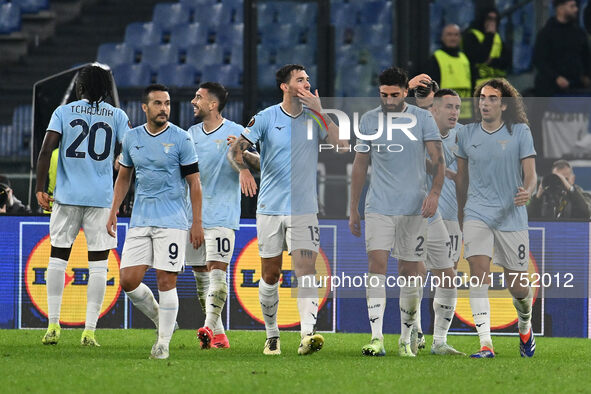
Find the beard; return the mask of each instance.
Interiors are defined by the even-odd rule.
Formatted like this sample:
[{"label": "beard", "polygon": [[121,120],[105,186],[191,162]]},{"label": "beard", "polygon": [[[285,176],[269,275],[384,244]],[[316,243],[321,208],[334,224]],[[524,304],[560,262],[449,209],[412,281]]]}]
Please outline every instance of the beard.
[{"label": "beard", "polygon": [[383,103],[381,104],[382,110],[384,113],[393,112],[402,112],[405,102],[403,99],[399,104],[389,105]]}]

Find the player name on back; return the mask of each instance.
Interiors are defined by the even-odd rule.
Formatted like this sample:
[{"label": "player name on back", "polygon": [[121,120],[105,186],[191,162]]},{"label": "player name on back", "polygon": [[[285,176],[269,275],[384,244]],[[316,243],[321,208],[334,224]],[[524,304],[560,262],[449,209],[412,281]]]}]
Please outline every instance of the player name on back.
[{"label": "player name on back", "polygon": [[114,111],[110,109],[106,108],[100,108],[99,107],[98,112],[96,107],[92,106],[74,105],[72,106],[71,107],[71,111],[74,113],[93,115],[103,116],[108,117],[112,117],[114,113]]}]

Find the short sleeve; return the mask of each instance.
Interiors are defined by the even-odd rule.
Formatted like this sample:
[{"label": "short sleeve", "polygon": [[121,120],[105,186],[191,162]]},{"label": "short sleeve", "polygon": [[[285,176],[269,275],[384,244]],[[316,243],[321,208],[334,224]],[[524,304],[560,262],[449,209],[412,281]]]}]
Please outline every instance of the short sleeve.
[{"label": "short sleeve", "polygon": [[530,157],[534,157],[537,155],[534,148],[533,139],[530,129],[527,125],[523,125],[523,128],[520,129],[519,138],[519,156],[521,160]]},{"label": "short sleeve", "polygon": [[264,135],[269,126],[269,121],[267,113],[261,112],[254,116],[249,122],[244,130],[241,135],[250,142],[254,145],[260,140],[264,139]]},{"label": "short sleeve", "polygon": [[466,127],[462,127],[457,133],[457,150],[455,154],[455,156],[463,159],[467,159],[467,155],[464,148],[465,132]]},{"label": "short sleeve", "polygon": [[193,140],[188,132],[184,132],[180,148],[180,165],[184,166],[197,163],[198,159],[194,146]]},{"label": "short sleeve", "polygon": [[423,119],[423,141],[441,141],[441,138],[438,127],[433,117],[430,113],[426,113]]},{"label": "short sleeve", "polygon": [[122,144],[121,155],[119,161],[119,162],[122,166],[127,167],[129,168],[134,167],[132,159],[130,153],[129,154],[130,140],[131,136],[130,133],[126,133],[123,138],[122,140]]},{"label": "short sleeve", "polygon": [[122,110],[118,110],[118,117],[116,126],[117,128],[116,132],[117,142],[122,143],[124,136],[131,128],[131,124],[126,113]]},{"label": "short sleeve", "polygon": [[61,106],[57,108],[56,108],[53,113],[50,120],[47,130],[49,130],[57,132],[61,134],[63,133],[62,124],[62,113]]}]

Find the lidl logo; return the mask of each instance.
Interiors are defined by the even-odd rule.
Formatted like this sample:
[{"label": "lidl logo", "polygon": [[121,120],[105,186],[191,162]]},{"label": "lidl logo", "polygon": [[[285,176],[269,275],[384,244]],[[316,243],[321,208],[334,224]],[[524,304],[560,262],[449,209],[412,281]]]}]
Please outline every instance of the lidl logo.
[{"label": "lidl logo", "polygon": [[[65,284],[61,308],[60,323],[64,325],[84,325],[86,316],[87,287],[89,276],[86,239],[82,229],[74,242],[65,276]],[[46,236],[38,242],[32,250],[26,265],[24,278],[27,292],[31,300],[39,312],[48,317],[47,302],[46,274],[51,248],[49,236]],[[104,315],[115,305],[120,293],[120,284],[119,271],[120,259],[118,253],[114,250],[109,254],[108,265],[107,284],[104,301],[101,310],[100,317]]]},{"label": "lidl logo", "polygon": [[[257,238],[254,238],[243,248],[234,265],[233,278],[233,286],[238,300],[241,306],[251,318],[264,325],[262,311],[259,301],[258,286],[261,275],[261,262],[258,250]],[[287,252],[283,252],[282,272],[279,282],[279,307],[277,317],[279,327],[284,328],[296,326],[300,323],[300,319],[297,306],[297,281],[291,258]],[[323,277],[329,277],[331,273],[329,260],[321,249],[316,260],[316,273],[317,283]],[[329,287],[319,287],[318,291],[319,301],[319,310],[323,307],[329,294]]]},{"label": "lidl logo", "polygon": [[[490,314],[492,330],[499,330],[511,326],[517,322],[517,314],[508,288],[511,281],[515,279],[515,283],[519,283],[520,277],[515,278],[506,276],[503,277],[503,268],[494,264],[494,257],[491,263],[491,268],[492,280],[489,289]],[[458,296],[456,310],[456,315],[461,321],[474,328],[474,324],[469,299],[469,285],[465,282],[458,290]],[[464,251],[462,247],[461,257],[458,264],[458,276],[464,276],[464,272],[469,278],[470,272],[469,263],[464,257]],[[528,270],[530,283],[535,282],[532,274],[539,273],[535,258],[530,254]],[[535,303],[538,295],[539,288],[533,288],[535,291],[533,303]]]}]

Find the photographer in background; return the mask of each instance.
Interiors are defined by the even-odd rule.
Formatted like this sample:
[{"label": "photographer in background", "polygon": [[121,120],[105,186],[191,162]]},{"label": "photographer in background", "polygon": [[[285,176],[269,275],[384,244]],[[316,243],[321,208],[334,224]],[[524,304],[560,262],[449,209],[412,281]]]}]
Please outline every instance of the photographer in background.
[{"label": "photographer in background", "polygon": [[11,188],[11,184],[8,178],[4,175],[0,175],[0,188],[5,191],[7,200],[6,201],[5,211],[1,213],[4,213],[14,215],[28,214],[32,212],[29,207],[24,205],[19,199],[15,197],[12,189]]},{"label": "photographer in background", "polygon": [[557,219],[589,219],[591,215],[591,196],[575,184],[575,176],[569,163],[565,160],[559,160],[553,163],[552,173],[544,176],[536,194],[532,198],[528,206],[528,214],[530,218]]},{"label": "photographer in background", "polygon": [[6,187],[2,184],[0,184],[0,214],[6,214],[6,206],[8,198],[8,192]]}]

